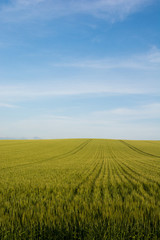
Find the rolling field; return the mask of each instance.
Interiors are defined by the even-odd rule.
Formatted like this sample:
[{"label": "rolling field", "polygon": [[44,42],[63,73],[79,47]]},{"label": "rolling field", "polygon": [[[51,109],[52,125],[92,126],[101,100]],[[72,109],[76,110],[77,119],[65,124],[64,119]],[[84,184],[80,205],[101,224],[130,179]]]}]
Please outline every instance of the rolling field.
[{"label": "rolling field", "polygon": [[11,140],[0,141],[0,239],[15,240],[42,239],[98,239],[102,240],[106,239],[136,239],[160,239],[160,141],[131,141],[117,140],[87,139],[69,139],[67,140],[29,140],[9,141]]}]

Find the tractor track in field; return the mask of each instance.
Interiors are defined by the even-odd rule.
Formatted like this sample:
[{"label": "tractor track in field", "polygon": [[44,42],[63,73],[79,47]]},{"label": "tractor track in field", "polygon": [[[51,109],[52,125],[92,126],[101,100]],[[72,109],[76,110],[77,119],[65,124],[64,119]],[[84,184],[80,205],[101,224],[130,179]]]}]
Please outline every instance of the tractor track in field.
[{"label": "tractor track in field", "polygon": [[102,204],[104,201],[105,189],[104,184],[104,180],[106,172],[106,161],[104,155],[104,151],[103,149],[101,153],[102,155],[102,159],[104,159],[104,166],[102,176],[100,183],[100,188],[99,186],[100,192],[100,193]]},{"label": "tractor track in field", "polygon": [[111,155],[113,159],[112,164],[113,165],[115,169],[115,173],[118,178],[119,178],[120,182],[120,183],[116,180],[116,185],[117,183],[116,188],[116,190],[120,197],[121,197],[122,201],[124,201],[125,197],[122,190],[122,185],[121,183],[123,183],[123,189],[124,187],[127,191],[128,193],[128,188],[125,181],[124,181],[122,177],[122,173],[119,168],[118,164],[116,163],[115,156],[114,157],[113,152],[111,148],[110,150],[110,155]]},{"label": "tractor track in field", "polygon": [[107,181],[108,185],[107,183],[108,191],[108,192],[110,196],[112,200],[113,198],[113,186],[111,182],[111,177],[112,173],[110,159],[108,162],[108,174]]},{"label": "tractor track in field", "polygon": [[[129,173],[126,168],[128,167],[121,162],[121,164],[117,159],[117,158],[112,151],[112,156],[115,161],[119,166],[121,170],[119,171],[121,172],[123,176],[132,187],[132,189],[134,189],[137,193],[137,194],[141,196],[147,200],[149,198],[153,197],[153,196],[148,187],[143,181],[137,178],[133,175],[129,174]],[[144,195],[144,194],[141,190],[138,185],[138,183],[140,183],[144,191],[147,195],[148,196],[147,199]],[[134,171],[134,169],[132,173],[136,173]],[[147,179],[145,180],[149,180],[151,179]],[[131,171],[130,168],[129,170]],[[156,183],[158,182],[153,182]]]},{"label": "tractor track in field", "polygon": [[[112,161],[112,166],[114,166],[114,172],[115,170],[114,179],[116,184],[115,187],[113,186],[114,189],[116,186],[116,191],[122,200],[123,201],[125,200],[126,196],[126,194],[124,197],[123,190],[124,188],[127,192],[127,194],[131,194],[129,193],[131,192],[129,187],[128,186],[128,182],[131,187],[133,190],[133,184],[131,180],[126,177],[124,170],[119,163],[118,161],[117,163],[117,158],[114,153],[111,147],[110,149],[110,153]],[[119,184],[118,180],[115,178],[118,177],[120,181],[120,182]],[[123,182],[123,188],[122,186],[121,182],[122,184]],[[124,180],[125,178],[126,180],[126,181]]]},{"label": "tractor track in field", "polygon": [[[160,184],[154,180],[147,177],[139,173],[130,167],[125,163],[123,162],[122,164],[130,171],[134,174],[140,177],[145,179],[146,180],[150,182],[158,185],[159,188],[160,186]],[[139,179],[138,181],[140,181]]]},{"label": "tractor track in field", "polygon": [[124,155],[124,151],[122,155],[121,153],[121,158],[123,154],[123,159],[124,158],[129,160],[128,163],[131,162],[129,163],[133,163],[133,159],[135,164],[136,162],[136,167],[137,165],[139,169],[139,171],[142,167],[144,171],[145,168],[147,171],[150,171],[152,167],[152,171],[158,172],[156,171],[159,170],[160,170],[160,167],[157,166],[156,161],[160,162],[159,161],[157,158],[154,162],[154,164],[153,166],[153,162],[150,161],[150,159],[147,159],[147,161],[142,160],[141,155],[140,155],[137,157],[136,157],[132,155],[131,156],[130,150],[129,152],[125,152],[125,153]]},{"label": "tractor track in field", "polygon": [[[98,179],[100,176],[102,172],[103,166],[104,168],[103,173],[105,174],[106,169],[105,164],[104,158],[102,154],[102,146],[97,152],[96,157],[95,155],[96,162],[97,162],[95,166],[89,174],[74,188],[72,196],[70,200],[71,201],[73,201],[75,197],[78,193],[78,192],[82,185],[86,183],[96,170],[98,170],[98,171],[94,178],[92,179],[91,180],[89,194],[90,194],[90,198],[91,200],[93,199],[93,195],[95,190],[95,184]],[[100,193],[102,198],[104,197],[104,191],[103,193],[104,189],[103,186],[101,185],[100,189]],[[97,160],[98,159],[102,160],[101,165],[100,163],[100,167],[98,167],[99,163]],[[101,183],[102,185],[103,178],[105,176],[102,176]]]},{"label": "tractor track in field", "polygon": [[122,201],[124,198],[122,192],[122,190],[121,183],[119,183],[117,178],[119,178],[120,182],[125,182],[122,179],[120,171],[116,162],[116,159],[112,149],[110,145],[109,147],[109,151],[110,157],[111,157],[109,161],[110,161],[110,165],[112,166],[112,170],[111,174],[113,177],[113,184],[110,183],[110,191],[112,199],[114,198],[115,194],[119,193],[117,194],[121,197]]},{"label": "tractor track in field", "polygon": [[[144,190],[148,195],[152,196],[152,194],[149,188],[148,184],[147,184],[142,180],[137,177],[143,178],[147,181],[148,181],[153,184],[156,184],[159,189],[160,185],[158,182],[157,182],[149,178],[145,177],[142,175],[138,173],[124,163],[122,163],[125,168],[126,168],[131,172],[133,173],[130,175],[129,174],[128,170],[127,173],[127,174],[132,177],[134,180],[140,183]],[[135,175],[132,175],[133,174]]]},{"label": "tractor track in field", "polygon": [[[131,166],[133,167],[129,166],[128,167],[129,161],[127,165],[126,162],[123,161],[123,162],[120,163],[123,165],[134,174],[144,179],[145,180],[146,180],[154,184],[157,184],[158,187],[160,187],[160,183],[155,180],[152,179],[146,176],[141,174],[142,173],[139,173],[141,167],[145,164],[147,164],[147,166],[152,166],[153,168],[152,164],[145,163],[144,161],[138,161],[140,160],[136,161],[136,162],[141,164],[140,168],[136,166],[137,167]],[[129,152],[128,155],[128,156],[126,155],[127,156],[123,156],[123,158],[126,157],[124,158],[128,158],[129,155],[130,156]],[[113,154],[115,157],[115,161],[117,158],[114,153]],[[155,169],[159,169],[158,167]],[[132,162],[131,159],[130,161]],[[140,181],[139,179],[138,181]],[[148,168],[147,169],[148,171]]]},{"label": "tractor track in field", "polygon": [[90,192],[91,199],[93,199],[93,196],[95,188],[95,184],[99,177],[102,171],[102,170],[104,163],[104,158],[101,163],[100,167],[96,175],[92,181],[91,185]]},{"label": "tractor track in field", "polygon": [[13,166],[8,167],[0,169],[0,171],[5,170],[11,169],[19,167],[23,167],[32,165],[37,164],[48,161],[53,160],[58,160],[74,155],[79,152],[87,146],[92,140],[93,139],[89,139],[87,140],[75,148],[70,151],[66,153],[50,157],[50,158],[45,159],[38,161],[33,162],[24,164],[20,164]]},{"label": "tractor track in field", "polygon": [[[121,170],[120,171],[122,172],[123,176],[131,187],[131,191],[134,190],[135,190],[137,194],[141,197],[141,196],[147,200],[148,198],[145,197],[143,193],[140,189],[138,185],[139,180],[138,182],[137,179],[133,176],[132,176],[126,172],[128,171],[123,167],[122,168],[121,164],[117,163],[119,166]],[[148,197],[150,197],[150,196],[147,192]],[[130,188],[128,186],[128,192]]]},{"label": "tractor track in field", "polygon": [[[122,167],[123,163],[120,164],[117,160],[115,160],[121,169],[123,173],[123,175],[130,184],[132,186],[132,190],[133,188],[137,193],[139,195],[146,199],[147,199],[151,197],[152,197],[152,195],[150,191],[147,190],[150,190],[145,188],[145,183],[141,180],[138,178],[137,178],[133,175],[128,173],[127,169],[123,165]],[[147,195],[148,197],[146,198],[144,195],[144,194],[141,190],[139,186],[139,184],[140,184]]]},{"label": "tractor track in field", "polygon": [[[90,177],[95,171],[96,170],[99,163],[97,162],[94,167],[88,175],[74,188],[71,196],[70,201],[73,201],[76,195],[77,195],[80,188],[80,187],[88,181]],[[97,152],[95,157],[93,157],[97,159],[97,157],[99,153],[100,152]]]},{"label": "tractor track in field", "polygon": [[137,148],[134,146],[128,143],[123,140],[118,140],[129,148],[138,153],[145,156],[150,157],[159,158],[160,160],[160,156],[149,153],[139,149],[140,148]]},{"label": "tractor track in field", "polygon": [[[97,162],[97,159],[101,159],[101,149],[97,150],[96,156],[93,158],[95,158],[97,163],[96,164],[95,166],[89,174],[74,188],[71,200],[71,202],[78,193],[78,191],[82,185],[86,183],[96,170],[99,164],[99,162]],[[91,187],[90,194],[93,195],[94,189],[94,187],[95,183],[99,176],[102,170],[104,161],[103,160],[98,171],[96,175],[92,181],[91,182]]]}]

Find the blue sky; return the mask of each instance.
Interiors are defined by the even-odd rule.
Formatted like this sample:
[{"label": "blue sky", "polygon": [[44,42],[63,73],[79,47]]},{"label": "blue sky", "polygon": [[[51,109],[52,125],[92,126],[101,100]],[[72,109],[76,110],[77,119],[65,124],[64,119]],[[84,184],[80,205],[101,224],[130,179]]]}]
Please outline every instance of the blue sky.
[{"label": "blue sky", "polygon": [[160,13],[160,0],[154,0],[69,0],[0,0],[0,137],[17,138],[87,138],[150,139],[160,139]]}]

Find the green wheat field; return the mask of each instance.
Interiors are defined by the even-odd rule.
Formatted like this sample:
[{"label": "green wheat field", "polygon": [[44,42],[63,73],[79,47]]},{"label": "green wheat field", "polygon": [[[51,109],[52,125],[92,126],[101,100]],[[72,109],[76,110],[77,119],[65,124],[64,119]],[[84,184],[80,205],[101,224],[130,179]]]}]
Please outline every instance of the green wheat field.
[{"label": "green wheat field", "polygon": [[114,239],[112,240],[122,239],[126,240],[131,239],[160,239],[160,141],[134,141],[95,139],[68,139],[64,140],[0,140],[0,239],[15,240],[44,239],[98,239],[102,240]]}]

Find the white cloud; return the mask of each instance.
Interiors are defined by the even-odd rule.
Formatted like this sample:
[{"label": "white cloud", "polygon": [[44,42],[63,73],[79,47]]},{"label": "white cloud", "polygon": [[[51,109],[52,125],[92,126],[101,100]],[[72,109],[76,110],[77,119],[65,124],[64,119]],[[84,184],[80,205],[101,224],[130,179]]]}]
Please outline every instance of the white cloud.
[{"label": "white cloud", "polygon": [[4,103],[0,103],[0,108],[17,108],[18,106],[10,104]]},{"label": "white cloud", "polygon": [[153,63],[156,64],[160,65],[160,49],[159,49],[155,46],[154,46],[148,55],[148,60],[152,65]]},{"label": "white cloud", "polygon": [[67,0],[69,1],[61,0],[12,0],[10,5],[3,5],[3,8],[1,8],[1,17],[7,21],[11,20],[12,21],[19,19],[40,18],[52,18],[70,15],[79,14],[88,14],[99,18],[103,18],[113,22],[118,20],[122,20],[128,16],[128,15],[138,11],[142,8],[150,3],[154,2],[156,0],[97,0]]},{"label": "white cloud", "polygon": [[139,120],[146,119],[160,119],[160,103],[151,103],[153,104],[149,104],[136,107],[132,108],[118,108],[110,110],[94,112],[96,113],[92,114],[99,117],[102,119],[107,119],[113,121],[123,121],[123,122]]},{"label": "white cloud", "polygon": [[47,87],[42,85],[38,88],[37,86],[17,86],[0,86],[0,100],[3,101],[12,101],[31,100],[39,98],[55,97],[62,96],[71,96],[99,94],[101,95],[105,94],[110,95],[118,95],[139,94],[143,94],[154,93],[155,90],[147,89],[143,89],[138,87],[130,86],[126,84],[122,84],[121,82],[118,84],[103,82],[103,84],[100,80],[98,83],[87,82],[85,83],[83,82],[85,81],[73,84],[67,82],[67,84],[63,83],[63,86],[56,86],[52,85]]},{"label": "white cloud", "polygon": [[160,69],[160,51],[157,47],[153,47],[150,51],[144,54],[134,55],[127,57],[113,58],[95,59],[89,60],[91,59],[83,59],[77,60],[75,59],[71,61],[57,63],[53,63],[52,66],[57,67],[62,67],[81,68],[85,68],[104,69],[128,69],[147,70],[153,70]]}]

